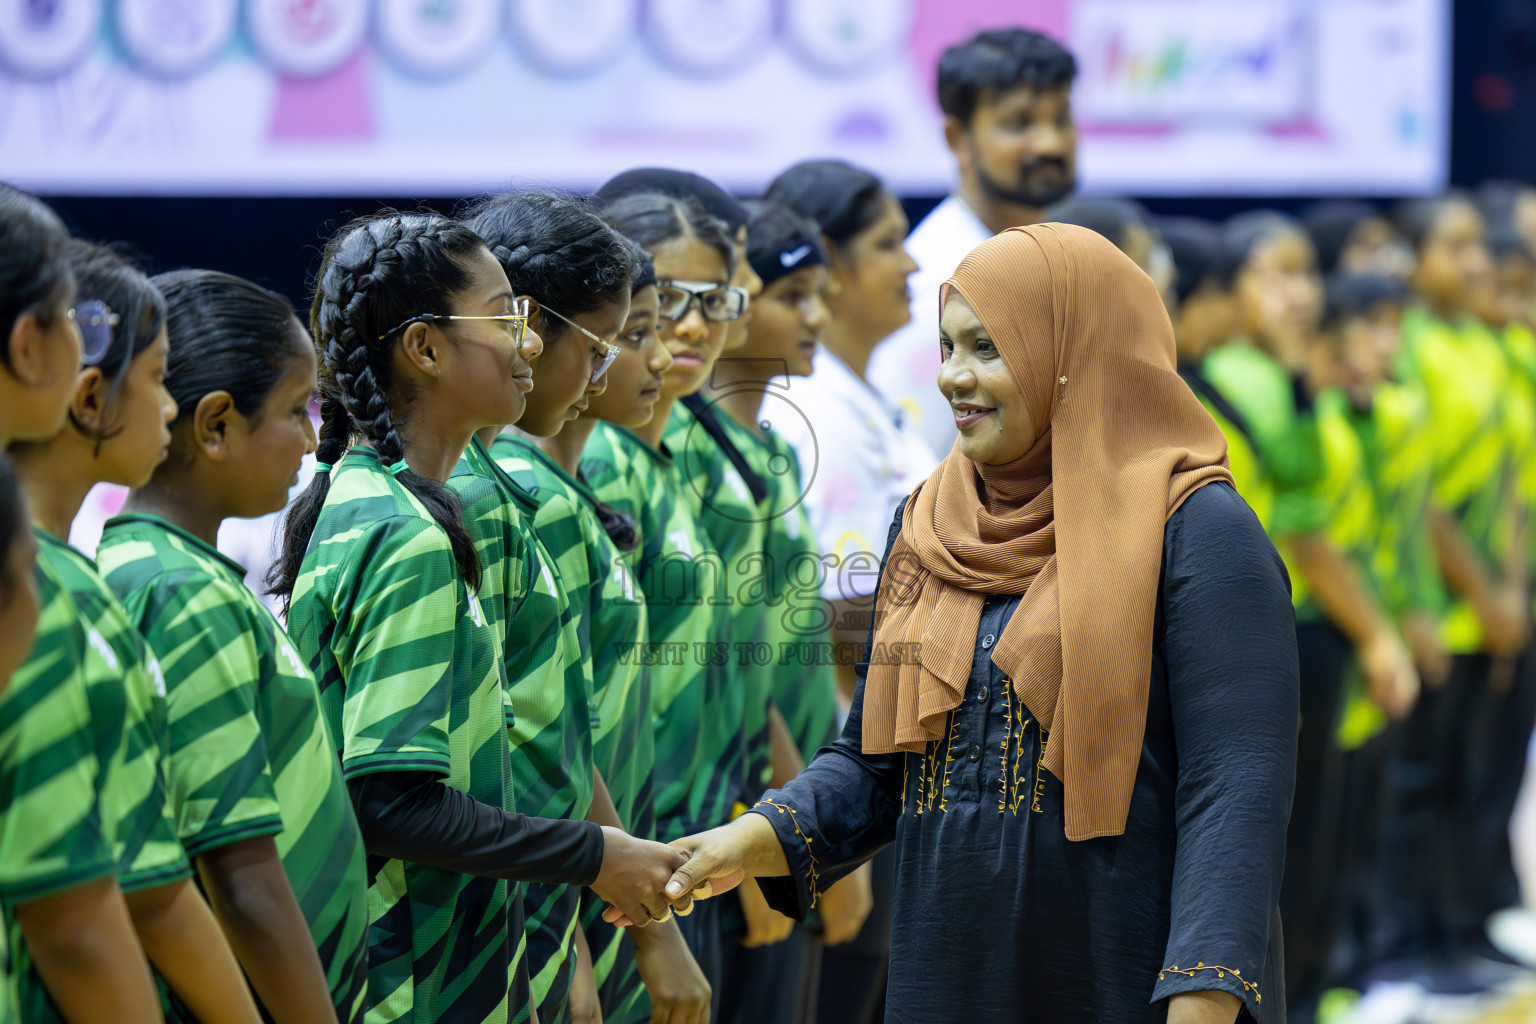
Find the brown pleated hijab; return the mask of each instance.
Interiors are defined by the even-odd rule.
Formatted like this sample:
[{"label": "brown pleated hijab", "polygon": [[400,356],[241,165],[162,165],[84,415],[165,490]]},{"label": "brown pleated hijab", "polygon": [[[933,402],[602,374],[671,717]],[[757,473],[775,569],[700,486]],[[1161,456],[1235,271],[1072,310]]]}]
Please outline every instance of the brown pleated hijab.
[{"label": "brown pleated hijab", "polygon": [[1025,456],[1005,466],[980,465],[964,457],[957,445],[911,497],[877,600],[875,641],[913,656],[876,658],[867,671],[863,711],[863,743],[866,753],[921,752],[943,736],[946,717],[964,699],[980,616],[987,595],[1024,595],[991,655],[1048,737],[1043,765],[1065,785],[1065,835],[1073,841],[1124,833],[1145,729],[1154,621],[1166,520],[1195,489],[1217,480],[1230,481],[1223,435],[1176,372],[1172,326],[1154,284],[1133,262],[1097,233],[1071,225],[1045,224],[1008,230],[972,250],[945,286],[963,295],[986,328],[1043,432]]}]

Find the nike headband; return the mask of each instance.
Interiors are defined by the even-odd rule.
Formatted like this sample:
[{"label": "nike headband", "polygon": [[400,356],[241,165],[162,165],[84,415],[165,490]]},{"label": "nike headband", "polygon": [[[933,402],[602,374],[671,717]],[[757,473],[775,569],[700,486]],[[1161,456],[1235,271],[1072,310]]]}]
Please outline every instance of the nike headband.
[{"label": "nike headband", "polygon": [[797,271],[827,264],[828,258],[816,223],[779,203],[764,203],[757,206],[747,226],[749,262],[766,287],[779,279]]}]

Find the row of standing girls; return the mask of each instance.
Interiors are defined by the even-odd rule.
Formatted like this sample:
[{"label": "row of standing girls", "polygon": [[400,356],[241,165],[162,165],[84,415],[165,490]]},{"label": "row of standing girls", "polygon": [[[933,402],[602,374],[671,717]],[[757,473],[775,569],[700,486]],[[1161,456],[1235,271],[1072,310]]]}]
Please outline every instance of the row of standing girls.
[{"label": "row of standing girls", "polygon": [[[797,455],[762,409],[777,376],[807,377],[825,322],[829,255],[818,224],[775,202],[748,209],[697,175],[649,170],[620,176],[591,201],[537,192],[489,198],[453,217],[384,211],[343,226],[324,249],[307,331],[282,297],[215,270],[181,270],[149,278],[111,248],[73,240],[43,203],[0,186],[0,240],[11,254],[0,282],[8,342],[0,370],[0,433],[16,485],[1,613],[27,652],[0,707],[0,883],[10,944],[1,1020],[549,1022],[810,1019],[822,946],[856,936],[872,906],[867,870],[831,888],[808,926],[772,912],[754,885],[674,920],[660,891],[683,857],[662,843],[725,823],[793,775],[833,733],[837,712],[833,634]],[[244,584],[247,571],[217,550],[219,525],[287,507],[279,557],[267,580],[286,611],[286,628]],[[67,544],[72,519],[98,483],[130,489],[92,560]],[[315,480],[290,503],[302,459],[315,455]],[[29,650],[27,611],[34,590],[42,612]],[[319,436],[308,411],[319,384]]]},{"label": "row of standing girls", "polygon": [[1079,199],[1047,215],[1094,226],[1132,254],[1148,251],[1135,237],[1166,245],[1177,275],[1168,295],[1178,334],[1181,373],[1226,433],[1235,482],[1287,560],[1293,584],[1301,672],[1302,726],[1282,904],[1291,1020],[1327,1018],[1379,984],[1383,999],[1402,1000],[1404,988],[1435,996],[1474,994],[1510,981],[1536,949],[1505,940],[1520,894],[1508,835],[1536,713],[1529,519],[1536,493],[1536,334],[1536,191],[1495,182],[1479,191],[1407,201],[1391,216],[1354,200],[1318,203],[1296,219],[1268,210],[1242,214],[1225,224],[1139,218],[1133,204]]}]

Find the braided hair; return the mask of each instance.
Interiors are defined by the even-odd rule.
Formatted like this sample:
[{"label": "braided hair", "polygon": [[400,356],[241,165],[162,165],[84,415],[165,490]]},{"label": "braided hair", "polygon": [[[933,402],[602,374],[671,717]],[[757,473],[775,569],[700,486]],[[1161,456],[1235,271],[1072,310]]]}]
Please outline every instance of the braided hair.
[{"label": "braided hair", "polygon": [[[346,224],[329,242],[323,254],[311,311],[311,329],[318,352],[322,400],[316,461],[330,465],[340,461],[354,436],[371,447],[386,468],[404,460],[404,443],[391,412],[393,338],[384,336],[412,316],[444,311],[451,297],[467,286],[471,278],[463,263],[468,255],[485,248],[483,241],[461,222],[431,212],[406,213],[386,209]],[[281,556],[267,576],[270,592],[290,602],[306,551],[330,486],[330,473],[320,473],[293,503],[285,520]],[[446,532],[461,573],[470,589],[480,588],[481,565],[463,521],[459,498],[449,487],[406,468],[395,475]]]},{"label": "braided hair", "polygon": [[[579,198],[555,192],[530,190],[491,197],[469,209],[464,223],[484,239],[518,295],[526,295],[568,317],[590,313],[630,293],[633,265],[623,239]],[[537,332],[548,343],[570,329],[557,317],[541,317]]]}]

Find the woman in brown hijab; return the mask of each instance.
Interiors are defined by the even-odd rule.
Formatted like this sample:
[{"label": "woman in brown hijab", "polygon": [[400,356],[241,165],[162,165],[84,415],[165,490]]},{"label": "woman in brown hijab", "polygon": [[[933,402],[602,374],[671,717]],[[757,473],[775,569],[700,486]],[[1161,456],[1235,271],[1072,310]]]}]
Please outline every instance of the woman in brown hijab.
[{"label": "woman in brown hijab", "polygon": [[1051,224],[1009,230],[974,249],[942,291],[940,383],[961,433],[952,452],[896,513],[878,594],[875,625],[846,731],[796,779],[732,824],[679,842],[692,856],[668,889],[682,904],[754,874],[777,908],[801,918],[831,883],[894,841],[899,865],[886,1019],[894,1023],[1284,1021],[1277,901],[1293,775],[1298,700],[1293,620],[1285,571],[1255,518],[1231,487],[1221,433],[1176,374],[1173,332],[1153,282],[1110,243],[1087,229]]}]

